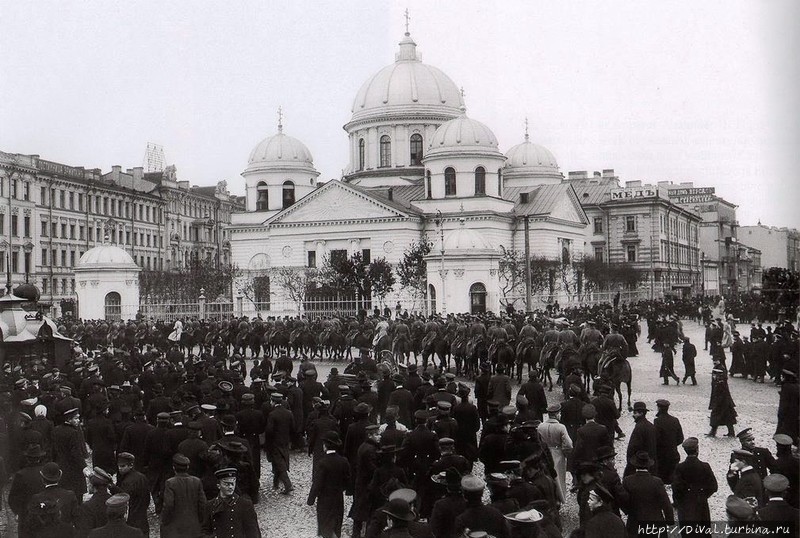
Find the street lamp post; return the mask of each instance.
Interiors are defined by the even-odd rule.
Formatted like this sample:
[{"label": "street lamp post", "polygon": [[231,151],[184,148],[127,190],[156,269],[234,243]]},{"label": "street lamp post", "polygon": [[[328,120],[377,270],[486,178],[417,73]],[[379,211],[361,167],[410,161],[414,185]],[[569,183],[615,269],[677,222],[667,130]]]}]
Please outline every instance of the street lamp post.
[{"label": "street lamp post", "polygon": [[442,314],[447,316],[446,303],[445,275],[444,264],[444,256],[445,252],[443,226],[443,218],[441,210],[437,210],[437,216],[434,223],[439,227],[440,237],[440,268],[439,272],[441,280],[441,306]]}]

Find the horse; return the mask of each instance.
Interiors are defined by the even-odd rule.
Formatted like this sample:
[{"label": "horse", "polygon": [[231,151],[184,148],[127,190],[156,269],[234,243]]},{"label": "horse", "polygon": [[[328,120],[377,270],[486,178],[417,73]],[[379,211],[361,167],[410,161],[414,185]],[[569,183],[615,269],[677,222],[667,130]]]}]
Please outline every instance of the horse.
[{"label": "horse", "polygon": [[608,353],[604,353],[599,362],[598,369],[601,377],[605,377],[609,379],[619,399],[618,411],[622,410],[622,399],[621,384],[625,383],[628,389],[627,400],[628,411],[632,411],[631,398],[632,371],[628,361],[615,349]]},{"label": "horse", "polygon": [[[391,350],[396,362],[399,364],[401,359],[404,359],[403,363],[408,364],[410,360],[410,354],[412,350],[412,343],[408,335],[402,334],[397,334],[392,341]],[[415,355],[415,363],[418,362],[416,354]]]},{"label": "horse", "polygon": [[502,365],[509,374],[513,375],[516,358],[516,354],[511,344],[507,342],[501,342],[496,344],[495,351],[494,349],[493,366],[496,368]]},{"label": "horse", "polygon": [[342,360],[345,354],[346,338],[339,331],[333,328],[325,329],[320,335],[319,340],[319,344],[322,348],[321,357],[325,351],[327,351],[327,357],[336,360]]},{"label": "horse", "polygon": [[526,363],[528,366],[528,372],[530,373],[532,367],[535,367],[538,360],[540,351],[537,346],[536,339],[532,337],[527,337],[520,341],[517,346],[516,358],[517,372],[517,380],[521,385],[522,379],[522,373],[523,367]]},{"label": "horse", "polygon": [[345,358],[352,362],[353,361],[352,350],[354,348],[359,349],[372,347],[372,331],[364,331],[357,329],[353,330],[349,331],[345,339]]},{"label": "horse", "polygon": [[479,363],[487,360],[488,356],[488,346],[485,339],[482,335],[476,335],[469,339],[466,344],[465,353],[466,358],[465,367],[465,374],[477,375]]},{"label": "horse", "polygon": [[541,350],[539,356],[540,381],[544,384],[546,379],[549,383],[548,391],[552,391],[553,387],[553,383],[550,371],[556,364],[556,359],[560,351],[557,343],[553,342],[547,342]]},{"label": "horse", "polygon": [[305,358],[315,356],[317,351],[317,342],[314,333],[307,327],[303,326],[291,332],[289,341],[290,347],[293,349],[295,357],[301,355]]},{"label": "horse", "polygon": [[584,383],[587,393],[591,388],[591,380],[598,375],[598,364],[602,353],[599,347],[594,343],[582,344],[578,350],[579,357],[580,356],[584,374]]},{"label": "horse", "polygon": [[380,356],[382,351],[386,350],[392,352],[392,340],[388,333],[380,337],[373,347],[373,356],[377,357]]}]

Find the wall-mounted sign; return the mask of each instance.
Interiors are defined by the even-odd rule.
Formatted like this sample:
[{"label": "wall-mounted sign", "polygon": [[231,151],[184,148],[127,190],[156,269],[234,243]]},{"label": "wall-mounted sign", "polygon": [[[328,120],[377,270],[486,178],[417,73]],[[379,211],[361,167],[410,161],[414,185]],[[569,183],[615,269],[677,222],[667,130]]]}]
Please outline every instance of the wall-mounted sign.
[{"label": "wall-mounted sign", "polygon": [[715,194],[715,187],[705,187],[703,188],[688,188],[670,189],[668,190],[670,198],[699,195],[711,195]]},{"label": "wall-mounted sign", "polygon": [[673,203],[678,204],[695,204],[706,203],[714,201],[715,197],[713,194],[702,194],[679,196],[681,197],[674,197],[670,192],[670,198]]},{"label": "wall-mounted sign", "polygon": [[659,196],[657,190],[648,188],[635,187],[633,188],[615,189],[611,191],[611,200],[624,200],[628,199],[651,198]]}]

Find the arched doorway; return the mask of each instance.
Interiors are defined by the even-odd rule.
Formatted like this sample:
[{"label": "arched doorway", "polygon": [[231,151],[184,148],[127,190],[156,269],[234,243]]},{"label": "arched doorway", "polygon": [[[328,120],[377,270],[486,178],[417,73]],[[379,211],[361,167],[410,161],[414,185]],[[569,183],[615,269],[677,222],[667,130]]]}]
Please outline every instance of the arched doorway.
[{"label": "arched doorway", "polygon": [[437,310],[436,309],[436,290],[433,284],[429,284],[429,294],[428,292],[429,300],[429,314],[435,314]]},{"label": "arched doorway", "polygon": [[479,282],[472,284],[469,290],[470,298],[470,309],[472,314],[480,314],[486,312],[486,297],[487,293],[484,284]]},{"label": "arched doorway", "polygon": [[114,321],[121,320],[121,295],[117,292],[109,292],[105,297],[105,319],[109,321]]}]

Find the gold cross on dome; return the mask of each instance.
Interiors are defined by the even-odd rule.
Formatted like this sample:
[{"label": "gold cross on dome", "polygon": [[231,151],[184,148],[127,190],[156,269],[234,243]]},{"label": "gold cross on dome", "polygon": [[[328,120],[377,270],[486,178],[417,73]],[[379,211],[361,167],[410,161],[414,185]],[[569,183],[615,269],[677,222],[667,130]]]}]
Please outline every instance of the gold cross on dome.
[{"label": "gold cross on dome", "polygon": [[528,140],[529,136],[529,124],[527,116],[525,118],[525,140]]},{"label": "gold cross on dome", "polygon": [[410,17],[408,8],[406,8],[404,13],[405,19],[405,30],[406,35],[409,35],[409,25]]},{"label": "gold cross on dome", "polygon": [[283,107],[279,106],[278,111],[278,131],[281,132],[282,132],[282,108]]}]

